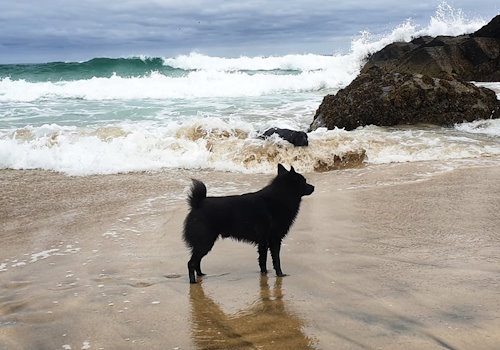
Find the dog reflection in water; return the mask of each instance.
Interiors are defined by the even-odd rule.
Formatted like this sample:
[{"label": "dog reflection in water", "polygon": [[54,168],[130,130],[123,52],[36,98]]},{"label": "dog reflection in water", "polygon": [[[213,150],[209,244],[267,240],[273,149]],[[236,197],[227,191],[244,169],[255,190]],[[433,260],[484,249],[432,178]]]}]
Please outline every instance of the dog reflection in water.
[{"label": "dog reflection in water", "polygon": [[198,349],[313,349],[312,340],[305,336],[303,332],[303,321],[295,314],[287,309],[282,292],[282,278],[277,278],[271,292],[268,282],[268,277],[264,275],[260,280],[260,298],[249,307],[234,314],[226,314],[219,305],[204,293],[203,283],[191,285],[190,292],[190,300],[192,312],[192,336]]}]

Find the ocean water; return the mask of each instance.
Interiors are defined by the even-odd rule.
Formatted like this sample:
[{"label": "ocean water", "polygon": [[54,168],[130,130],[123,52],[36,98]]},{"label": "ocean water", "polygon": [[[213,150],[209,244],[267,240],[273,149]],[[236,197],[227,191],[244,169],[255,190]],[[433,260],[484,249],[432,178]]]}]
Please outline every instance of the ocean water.
[{"label": "ocean water", "polygon": [[[309,134],[310,147],[297,148],[276,137],[265,140],[257,138],[261,132],[272,126],[306,131],[323,97],[348,85],[357,75],[367,56],[394,41],[408,41],[420,35],[457,35],[475,31],[487,22],[482,19],[471,19],[452,7],[440,6],[426,27],[420,27],[408,20],[384,35],[375,36],[365,31],[353,38],[350,51],[333,55],[302,54],[273,57],[211,57],[196,53],[174,57],[152,57],[96,58],[83,62],[0,65],[0,169],[46,169],[73,175],[106,174],[169,168],[202,169],[256,173],[273,173],[278,162],[292,165],[304,172],[323,171],[366,164],[436,160],[495,158],[500,155],[500,119],[460,124],[448,128],[427,126],[384,128],[369,126],[352,131],[319,129]],[[485,85],[500,91],[500,82]]]}]

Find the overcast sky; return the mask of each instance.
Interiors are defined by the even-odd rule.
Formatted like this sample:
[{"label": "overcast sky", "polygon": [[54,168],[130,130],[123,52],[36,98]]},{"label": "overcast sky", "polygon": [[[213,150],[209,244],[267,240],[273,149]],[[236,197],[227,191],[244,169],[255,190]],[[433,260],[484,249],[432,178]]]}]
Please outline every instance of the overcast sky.
[{"label": "overcast sky", "polygon": [[[281,55],[289,53],[309,53],[330,54],[348,49],[351,39],[364,29],[378,35],[387,32],[410,17],[415,23],[426,26],[436,10],[439,1],[417,0],[348,1],[344,0],[231,1],[227,0],[62,0],[0,0],[0,63],[13,63],[82,60],[98,57],[113,57],[137,55],[162,56],[174,56],[194,51],[210,55],[232,57],[243,55]],[[500,12],[500,0],[451,0],[447,2],[456,9],[461,8],[467,17],[481,17],[488,20]]]}]

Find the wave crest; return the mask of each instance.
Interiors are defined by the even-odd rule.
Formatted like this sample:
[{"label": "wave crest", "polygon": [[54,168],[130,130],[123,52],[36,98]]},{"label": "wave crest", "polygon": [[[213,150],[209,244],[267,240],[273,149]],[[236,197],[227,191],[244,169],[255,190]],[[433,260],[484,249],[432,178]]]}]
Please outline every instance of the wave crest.
[{"label": "wave crest", "polygon": [[[167,99],[172,98],[215,97],[244,97],[259,96],[284,92],[303,92],[318,91],[328,87],[342,85],[342,81],[332,73],[318,72],[304,72],[298,75],[252,74],[241,72],[195,71],[181,77],[171,77],[152,72],[149,76],[143,77],[124,78],[116,75],[109,78],[93,78],[84,80],[53,82],[30,82],[23,80],[14,80],[7,78],[0,80],[0,101],[33,101],[38,99],[51,98],[97,100]],[[340,78],[351,80],[351,76],[340,73]]]}]

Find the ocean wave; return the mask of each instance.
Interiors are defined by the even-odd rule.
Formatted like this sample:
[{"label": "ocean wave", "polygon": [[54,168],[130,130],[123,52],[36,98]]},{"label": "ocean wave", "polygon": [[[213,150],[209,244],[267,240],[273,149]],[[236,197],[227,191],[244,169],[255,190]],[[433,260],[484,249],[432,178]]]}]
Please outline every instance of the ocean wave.
[{"label": "ocean wave", "polygon": [[258,139],[259,132],[251,122],[231,122],[218,118],[195,118],[183,123],[173,122],[167,125],[157,125],[153,123],[125,123],[81,128],[60,126],[55,124],[0,131],[0,169],[40,169],[51,170],[73,175],[108,174],[169,168],[206,169],[250,173],[273,173],[277,163],[291,164],[302,172],[317,172],[356,167],[369,164],[474,158],[500,155],[500,144],[497,136],[500,129],[500,120],[494,120],[461,124],[453,128],[426,127],[420,128],[383,128],[372,126],[357,129],[349,132],[341,129],[328,130],[321,128],[309,134],[309,147],[295,147],[275,136],[266,140]]},{"label": "ocean wave", "polygon": [[30,82],[23,80],[14,80],[7,78],[0,80],[0,101],[32,101],[45,98],[101,100],[158,99],[204,97],[239,97],[260,96],[268,94],[277,94],[285,92],[308,92],[343,86],[346,82],[352,80],[354,76],[343,70],[337,71],[322,71],[304,72],[298,75],[250,74],[243,72],[193,71],[182,77],[170,77],[154,72],[145,77],[138,77],[124,78],[116,75],[109,78],[93,78],[85,80],[50,82]]},{"label": "ocean wave", "polygon": [[153,72],[171,76],[180,76],[186,73],[182,70],[166,65],[163,58],[159,57],[144,57],[112,58],[104,57],[94,58],[90,60],[81,62],[54,62],[38,64],[18,64],[0,65],[0,78],[9,78],[12,80],[23,80],[31,82],[47,82],[70,81],[90,79],[96,77],[108,78],[113,76],[128,77],[138,77],[145,76]]},{"label": "ocean wave", "polygon": [[211,70],[231,72],[234,71],[272,71],[276,70],[304,72],[318,70],[326,70],[334,67],[339,63],[337,58],[331,56],[312,54],[293,54],[281,56],[259,56],[253,57],[241,56],[236,58],[214,57],[193,52],[188,55],[181,55],[174,58],[164,58],[164,63],[172,67],[187,70]]}]

